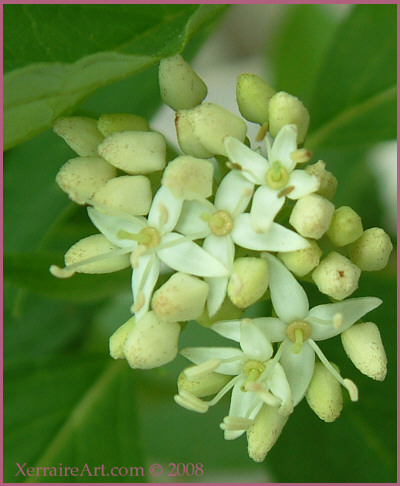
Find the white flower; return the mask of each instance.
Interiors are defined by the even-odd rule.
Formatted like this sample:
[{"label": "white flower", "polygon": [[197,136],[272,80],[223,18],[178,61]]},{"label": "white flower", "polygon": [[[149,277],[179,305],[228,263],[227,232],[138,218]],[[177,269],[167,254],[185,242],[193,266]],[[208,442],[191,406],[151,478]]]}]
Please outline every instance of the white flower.
[{"label": "white flower", "polygon": [[[229,414],[224,419],[221,427],[224,431],[225,439],[231,440],[240,436],[251,426],[257,414],[264,403],[277,408],[280,415],[289,415],[293,409],[293,404],[289,385],[282,367],[275,358],[271,359],[273,352],[272,346],[265,334],[252,319],[242,319],[235,329],[235,338],[240,344],[241,349],[230,347],[208,347],[186,348],[180,353],[198,366],[186,368],[185,373],[188,379],[195,380],[212,372],[228,375],[234,377],[208,402],[201,400],[187,391],[180,391],[179,395],[175,395],[175,401],[183,407],[199,412],[205,412],[211,406],[217,403],[231,388],[232,390]],[[225,322],[215,324],[210,328],[224,336]]]},{"label": "white flower", "polygon": [[317,178],[303,170],[294,170],[296,164],[297,142],[296,144],[297,130],[296,125],[285,125],[279,132],[271,147],[268,138],[266,138],[267,150],[267,159],[233,137],[226,137],[224,141],[226,150],[234,168],[240,169],[243,175],[251,184],[261,186],[255,191],[250,214],[251,224],[256,232],[263,233],[269,229],[276,215],[282,207],[285,201],[285,197],[295,200],[318,190],[319,182]]}]

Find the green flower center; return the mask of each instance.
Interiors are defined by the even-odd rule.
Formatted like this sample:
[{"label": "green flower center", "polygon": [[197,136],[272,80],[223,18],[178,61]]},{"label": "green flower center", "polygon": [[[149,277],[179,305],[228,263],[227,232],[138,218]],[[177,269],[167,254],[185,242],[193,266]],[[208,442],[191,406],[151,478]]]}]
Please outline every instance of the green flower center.
[{"label": "green flower center", "polygon": [[141,245],[145,246],[147,250],[148,249],[152,248],[160,244],[161,238],[156,228],[150,227],[143,228],[138,234],[128,232],[124,230],[118,230],[117,237],[121,239],[130,239],[137,242]]},{"label": "green flower center", "polygon": [[244,387],[246,383],[252,381],[256,381],[261,375],[265,370],[265,365],[261,362],[254,360],[250,360],[245,363],[243,367],[243,371],[246,375],[246,379],[245,383],[242,384],[241,389],[242,391],[246,391]]},{"label": "green flower center", "polygon": [[301,320],[298,320],[293,322],[287,327],[286,332],[287,336],[290,341],[294,343],[291,348],[292,352],[297,354],[301,352],[303,342],[309,338],[311,334],[311,329],[310,325],[306,322]]},{"label": "green flower center", "polygon": [[273,189],[278,190],[286,186],[289,181],[289,173],[285,167],[283,167],[280,161],[274,161],[271,166],[267,172],[265,176],[266,184]]},{"label": "green flower center", "polygon": [[210,218],[208,222],[210,228],[213,234],[217,236],[225,236],[231,233],[233,226],[233,219],[227,211],[224,210],[220,210],[213,214]]}]

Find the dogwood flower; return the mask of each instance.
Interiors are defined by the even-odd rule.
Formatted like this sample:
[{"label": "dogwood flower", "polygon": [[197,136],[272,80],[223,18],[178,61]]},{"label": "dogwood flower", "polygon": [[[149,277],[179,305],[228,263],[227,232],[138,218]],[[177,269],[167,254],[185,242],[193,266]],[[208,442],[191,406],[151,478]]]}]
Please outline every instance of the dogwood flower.
[{"label": "dogwood flower", "polygon": [[233,168],[240,170],[243,175],[251,184],[260,186],[255,192],[250,213],[251,224],[257,233],[265,233],[270,228],[275,217],[282,207],[285,201],[285,197],[296,200],[319,189],[319,183],[318,178],[302,170],[294,170],[298,161],[302,161],[302,157],[309,158],[308,152],[303,149],[297,150],[297,125],[284,125],[271,145],[267,137],[265,138],[267,149],[267,159],[257,152],[252,150],[235,138],[229,136],[223,141]]}]

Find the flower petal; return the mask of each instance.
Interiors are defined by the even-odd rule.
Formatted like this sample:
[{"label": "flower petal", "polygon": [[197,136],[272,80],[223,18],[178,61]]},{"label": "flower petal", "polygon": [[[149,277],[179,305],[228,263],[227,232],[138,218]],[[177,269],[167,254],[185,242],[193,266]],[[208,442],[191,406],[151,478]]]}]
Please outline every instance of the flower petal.
[{"label": "flower petal", "polygon": [[269,286],[271,294],[271,298],[274,309],[279,318],[284,322],[288,324],[296,320],[303,319],[306,317],[309,307],[307,296],[304,290],[291,273],[277,258],[269,254],[263,255],[267,259],[269,267]]},{"label": "flower petal", "polygon": [[246,179],[239,170],[232,170],[221,181],[215,196],[214,205],[219,210],[226,210],[232,217],[236,217],[239,214],[245,211],[251,199],[254,188],[254,184]]},{"label": "flower petal", "polygon": [[274,190],[267,186],[260,186],[255,192],[250,213],[251,215],[251,223],[253,228],[256,233],[265,233],[271,226],[273,221],[285,202],[285,197],[278,197],[278,191]]},{"label": "flower petal", "polygon": [[237,319],[236,320],[232,320],[220,321],[212,324],[211,329],[218,333],[220,335],[227,338],[235,341],[240,343],[241,329],[241,320]]},{"label": "flower petal", "polygon": [[153,291],[160,272],[160,262],[156,255],[153,254],[149,255],[143,255],[138,258],[138,266],[133,270],[132,279],[132,285],[134,300],[134,306],[133,306],[136,318],[138,320],[148,311]]},{"label": "flower petal", "polygon": [[226,292],[228,283],[228,277],[224,277],[210,278],[205,277],[204,280],[209,286],[209,290],[207,298],[207,308],[209,316],[212,317],[216,314],[221,307],[224,300],[226,296]]},{"label": "flower petal", "polygon": [[252,319],[253,323],[259,328],[271,343],[283,341],[286,337],[286,333],[287,325],[278,318],[269,317],[267,318],[261,317]]},{"label": "flower petal", "polygon": [[203,249],[223,264],[227,268],[231,271],[233,267],[233,263],[235,252],[235,248],[234,244],[230,235],[222,236],[218,236],[211,234],[205,238],[203,245]]},{"label": "flower petal", "polygon": [[228,135],[224,140],[225,147],[228,154],[229,160],[233,163],[238,165],[244,177],[254,184],[263,184],[265,181],[265,174],[269,167],[268,161],[258,153],[252,150],[244,144],[235,138]]},{"label": "flower petal", "polygon": [[222,374],[231,375],[237,375],[241,373],[243,363],[246,359],[243,353],[240,349],[231,347],[191,347],[189,348],[185,348],[180,351],[182,355],[191,361],[196,364],[202,364],[202,363],[212,359],[227,360],[233,360],[227,363],[221,363],[214,371]]},{"label": "flower petal", "polygon": [[207,213],[211,217],[215,210],[214,206],[207,201],[192,200],[194,201],[184,201],[179,219],[175,228],[178,232],[184,235],[199,235],[199,238],[205,237],[211,233],[208,223],[201,218],[202,214]]},{"label": "flower petal", "polygon": [[241,322],[241,330],[240,345],[247,358],[258,361],[265,361],[271,358],[273,351],[272,345],[262,331],[252,321],[252,319],[243,319]]},{"label": "flower petal", "polygon": [[282,366],[278,362],[273,368],[270,374],[267,379],[267,383],[269,388],[273,395],[274,395],[282,400],[282,403],[280,407],[280,413],[287,415],[291,413],[293,409],[292,392],[284,370]]},{"label": "flower petal", "polygon": [[279,161],[290,171],[292,171],[296,164],[292,159],[290,155],[293,151],[297,149],[297,126],[292,124],[293,125],[286,125],[282,127],[275,139],[269,154],[268,155],[269,162],[272,163],[275,161]]},{"label": "flower petal", "polygon": [[287,187],[292,186],[295,188],[287,194],[288,199],[296,200],[304,196],[312,193],[319,189],[319,182],[316,176],[309,174],[304,170],[295,170],[291,173]]},{"label": "flower petal", "polygon": [[169,232],[174,229],[178,220],[182,208],[183,200],[174,196],[168,187],[162,185],[155,195],[149,212],[148,219],[149,226],[153,227],[160,231],[162,235]]}]

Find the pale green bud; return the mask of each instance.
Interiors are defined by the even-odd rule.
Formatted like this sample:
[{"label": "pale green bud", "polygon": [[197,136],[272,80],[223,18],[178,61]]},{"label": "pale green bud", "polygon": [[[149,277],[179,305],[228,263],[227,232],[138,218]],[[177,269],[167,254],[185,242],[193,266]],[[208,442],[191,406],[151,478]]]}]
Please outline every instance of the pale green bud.
[{"label": "pale green bud", "polygon": [[53,127],[54,132],[65,140],[69,147],[73,150],[80,156],[88,156],[97,155],[97,148],[104,138],[97,128],[97,120],[84,117],[68,117],[64,118],[60,118],[55,121]]},{"label": "pale green bud", "polygon": [[165,321],[185,321],[197,318],[203,312],[208,293],[209,287],[207,283],[196,277],[179,272],[172,275],[153,295],[151,305],[154,312],[159,318]]},{"label": "pale green bud", "polygon": [[328,200],[317,194],[309,194],[298,199],[291,213],[289,222],[297,231],[301,235],[308,238],[320,239],[329,228],[334,210],[334,205]]},{"label": "pale green bud", "polygon": [[271,99],[269,105],[269,130],[273,138],[276,137],[282,127],[289,124],[293,124],[297,125],[298,132],[297,137],[297,143],[302,144],[306,136],[309,124],[310,118],[308,111],[299,99],[285,92],[277,92]]},{"label": "pale green bud", "polygon": [[[332,422],[339,417],[343,407],[343,399],[341,385],[339,382],[322,363],[316,363],[315,366],[313,375],[306,394],[306,399],[310,407],[320,419],[326,422]],[[333,363],[330,364],[339,372],[338,367]]]},{"label": "pale green bud", "polygon": [[309,247],[300,250],[288,252],[280,252],[277,256],[286,266],[291,272],[300,277],[304,276],[311,272],[320,262],[322,251],[314,240],[309,240]]},{"label": "pale green bud", "polygon": [[189,109],[199,105],[207,95],[207,87],[204,82],[184,59],[178,53],[178,55],[161,60],[159,68],[159,78],[160,92],[162,100],[174,110]]},{"label": "pale green bud", "polygon": [[261,298],[267,289],[269,280],[268,264],[266,260],[262,258],[248,257],[243,257],[235,260],[233,264],[233,270],[230,277],[227,288],[227,294],[235,306],[239,308],[246,308]]},{"label": "pale green bud", "polygon": [[115,359],[125,359],[125,355],[123,351],[124,345],[129,334],[133,328],[135,321],[135,317],[131,317],[131,318],[116,330],[109,340],[109,348],[111,357]]},{"label": "pale green bud", "polygon": [[152,196],[151,185],[149,179],[141,175],[136,176],[122,176],[114,178],[110,180],[94,192],[91,201],[94,206],[99,205],[114,209],[121,212],[133,215],[144,215],[148,214],[152,201]]},{"label": "pale green bud", "polygon": [[210,327],[213,323],[224,320],[234,320],[242,318],[243,311],[234,305],[229,298],[225,298],[224,302],[218,311],[214,316],[210,317],[206,309],[196,320],[199,324],[205,327]]},{"label": "pale green bud", "polygon": [[365,231],[364,231],[360,238],[349,246],[349,255],[351,260],[363,271],[374,271],[383,269],[387,265],[393,246],[389,237],[382,228],[371,228]]},{"label": "pale green bud", "polygon": [[347,206],[342,206],[334,211],[331,223],[327,235],[331,242],[338,247],[342,247],[351,243],[358,239],[362,235],[363,231],[362,222],[360,217],[354,210]]},{"label": "pale green bud", "polygon": [[346,353],[358,370],[362,373],[376,380],[381,381],[385,379],[387,371],[387,360],[385,352],[378,327],[373,322],[366,322],[353,325],[341,334],[342,343]]},{"label": "pale green bud", "polygon": [[195,135],[193,110],[181,110],[176,113],[175,120],[175,124],[178,142],[181,149],[185,153],[201,159],[205,159],[213,157],[213,154],[205,149]]},{"label": "pale green bud", "polygon": [[213,167],[212,163],[203,159],[199,159],[191,156],[186,155],[184,156],[179,156],[169,163],[165,170],[163,175],[162,184],[170,189],[174,196],[178,198],[190,200],[203,198],[207,198],[212,195],[213,173]]},{"label": "pale green bud", "polygon": [[319,189],[315,192],[329,200],[332,200],[336,192],[337,188],[338,182],[335,176],[330,172],[325,169],[325,163],[321,160],[316,163],[306,167],[305,169],[310,175],[314,175],[318,178],[319,182]]},{"label": "pale green bud", "polygon": [[168,363],[176,357],[178,349],[178,341],[181,328],[177,322],[166,322],[158,318],[154,312],[148,312],[140,319],[135,323],[125,342],[123,350],[129,365],[133,368],[146,369],[150,369],[158,367]]},{"label": "pale green bud", "polygon": [[98,147],[98,153],[111,164],[129,174],[144,174],[153,172],[164,168],[166,164],[166,143],[164,138],[159,132],[128,131],[123,132],[116,132],[107,137]]},{"label": "pale green bud", "polygon": [[56,177],[56,182],[63,191],[68,194],[70,199],[79,204],[85,204],[95,191],[103,185],[109,180],[116,176],[116,169],[102,158],[98,156],[89,156],[85,157],[78,157],[70,160],[61,167]]},{"label": "pale green bud", "polygon": [[[179,392],[182,391],[186,391],[200,398],[218,393],[232,378],[231,376],[225,375],[219,373],[213,372],[197,377],[193,380],[188,378],[184,370],[180,373],[177,384]],[[187,368],[194,368],[191,366]]]},{"label": "pale green bud", "polygon": [[361,272],[359,268],[350,261],[350,260],[336,252],[331,252],[319,265],[312,273],[312,278],[321,292],[337,300],[341,300],[351,295],[358,287],[358,282]]},{"label": "pale green bud", "polygon": [[144,118],[140,116],[133,114],[102,114],[97,123],[98,130],[101,132],[104,137],[108,137],[110,135],[115,132],[132,131],[149,131],[150,129],[148,121]]},{"label": "pale green bud", "polygon": [[269,112],[269,104],[270,100],[276,91],[257,75],[245,73],[238,76],[236,87],[236,98],[241,115],[249,121],[261,124],[268,122]]},{"label": "pale green bud", "polygon": [[250,458],[257,462],[262,462],[279,437],[288,419],[289,415],[282,415],[278,413],[278,407],[272,407],[268,405],[263,405],[256,417],[253,423],[247,431],[248,451]]}]

